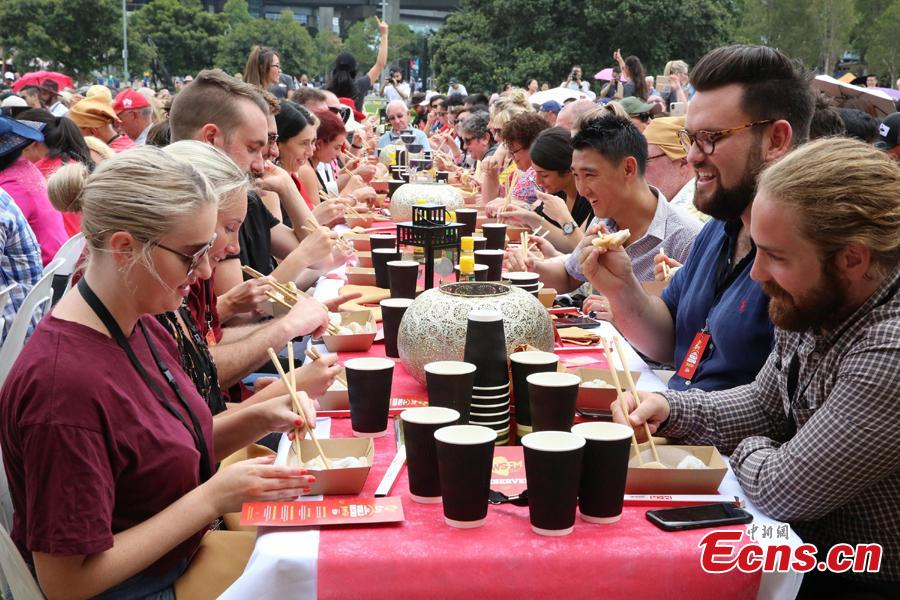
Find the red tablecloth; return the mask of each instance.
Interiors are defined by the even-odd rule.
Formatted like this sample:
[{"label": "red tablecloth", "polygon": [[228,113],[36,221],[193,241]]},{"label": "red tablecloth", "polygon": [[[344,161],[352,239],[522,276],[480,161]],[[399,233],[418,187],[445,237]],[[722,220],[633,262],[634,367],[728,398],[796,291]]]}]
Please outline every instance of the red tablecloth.
[{"label": "red tablecloth", "polygon": [[[441,504],[423,505],[410,501],[407,476],[404,468],[390,493],[402,497],[406,520],[402,524],[346,528],[322,528],[318,559],[318,594],[320,598],[337,597],[395,598],[416,595],[435,598],[489,595],[493,598],[549,597],[572,598],[655,598],[672,597],[698,599],[756,598],[761,574],[736,571],[721,575],[710,575],[701,570],[698,543],[709,530],[663,532],[645,520],[646,507],[626,507],[620,522],[609,525],[592,525],[577,519],[573,533],[560,539],[536,535],[530,530],[528,509],[507,505],[490,507],[486,526],[472,530],[460,530],[444,525]],[[372,496],[396,450],[392,428],[388,436],[375,440],[375,462],[361,496]],[[393,397],[424,397],[426,391],[396,362]],[[349,419],[334,419],[332,437],[351,436]],[[383,356],[384,346],[377,343],[366,355]],[[362,353],[347,353],[340,356],[342,361]]]}]

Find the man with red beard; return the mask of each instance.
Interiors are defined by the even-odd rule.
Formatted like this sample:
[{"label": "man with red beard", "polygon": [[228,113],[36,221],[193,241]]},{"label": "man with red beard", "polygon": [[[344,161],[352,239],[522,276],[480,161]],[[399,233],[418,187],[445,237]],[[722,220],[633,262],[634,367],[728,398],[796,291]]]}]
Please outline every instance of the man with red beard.
[{"label": "man with red beard", "polygon": [[821,562],[827,550],[837,544],[881,544],[883,552],[878,572],[806,573],[799,598],[895,598],[900,585],[900,515],[900,445],[895,437],[900,428],[900,251],[900,168],[876,149],[854,139],[826,138],[803,146],[763,172],[752,210],[751,232],[758,249],[751,274],[771,299],[769,313],[776,326],[774,348],[754,382],[729,390],[709,393],[698,390],[643,394],[638,408],[629,395],[624,399],[633,411],[626,420],[618,403],[613,410],[615,419],[637,428],[647,421],[651,432],[689,444],[712,445],[731,455],[730,464],[752,504],[776,519],[789,522],[805,542],[816,544]]},{"label": "man with red beard", "polygon": [[696,237],[685,266],[677,271],[661,298],[646,293],[632,272],[631,261],[622,249],[607,250],[588,246],[582,253],[581,271],[592,285],[607,297],[618,328],[638,350],[657,362],[676,365],[677,371],[669,382],[670,389],[725,389],[751,382],[772,348],[773,329],[767,314],[767,300],[759,285],[749,277],[756,250],[750,238],[751,205],[759,172],[807,139],[814,103],[807,72],[775,48],[739,45],[716,49],[700,59],[690,76],[696,91],[680,136],[696,176],[695,204],[701,212],[714,217]]}]

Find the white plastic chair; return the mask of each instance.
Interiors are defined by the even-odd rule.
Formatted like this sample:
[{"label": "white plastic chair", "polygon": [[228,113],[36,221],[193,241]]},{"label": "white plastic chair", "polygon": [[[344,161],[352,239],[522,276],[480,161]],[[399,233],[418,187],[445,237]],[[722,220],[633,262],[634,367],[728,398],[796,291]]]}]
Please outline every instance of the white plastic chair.
[{"label": "white plastic chair", "polygon": [[[10,596],[16,600],[43,600],[44,596],[21,555],[11,538],[6,526],[0,523],[0,590],[5,598]],[[0,471],[2,471],[2,457],[0,457]]]},{"label": "white plastic chair", "polygon": [[72,277],[75,272],[85,247],[86,241],[83,233],[78,233],[65,242],[60,248],[54,258],[52,264],[57,261],[62,261],[54,277],[53,284],[54,290],[52,304],[54,304],[71,288]]},{"label": "white plastic chair", "polygon": [[8,333],[0,351],[0,387],[3,384],[14,362],[18,356],[24,344],[27,331],[34,315],[45,309],[52,297],[52,284],[53,276],[63,263],[63,259],[55,259],[46,266],[41,277],[36,285],[27,294],[9,329]]}]

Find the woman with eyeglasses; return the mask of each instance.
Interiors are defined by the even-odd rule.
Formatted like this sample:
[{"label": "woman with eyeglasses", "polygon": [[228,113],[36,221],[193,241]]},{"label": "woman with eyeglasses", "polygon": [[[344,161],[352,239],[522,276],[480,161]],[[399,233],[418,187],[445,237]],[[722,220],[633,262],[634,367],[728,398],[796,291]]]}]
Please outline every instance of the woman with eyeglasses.
[{"label": "woman with eyeglasses", "polygon": [[254,46],[251,51],[245,66],[243,77],[244,81],[261,89],[266,90],[271,86],[279,83],[282,72],[280,58],[276,52],[271,48],[263,46]]},{"label": "woman with eyeglasses", "polygon": [[[172,584],[186,569],[210,523],[224,513],[239,510],[244,501],[289,499],[307,490],[311,480],[301,469],[273,466],[270,458],[242,462],[216,472],[217,461],[271,431],[287,431],[302,423],[283,396],[215,419],[183,370],[174,341],[152,315],[177,309],[198,277],[210,275],[209,253],[216,240],[217,200],[206,177],[189,163],[172,158],[157,148],[141,146],[104,161],[91,176],[81,164],[66,165],[50,179],[52,192],[80,205],[89,254],[84,278],[44,318],[16,361],[0,393],[0,436],[15,514],[12,536],[47,597],[173,598]],[[311,418],[315,413],[306,395],[301,395]]]}]

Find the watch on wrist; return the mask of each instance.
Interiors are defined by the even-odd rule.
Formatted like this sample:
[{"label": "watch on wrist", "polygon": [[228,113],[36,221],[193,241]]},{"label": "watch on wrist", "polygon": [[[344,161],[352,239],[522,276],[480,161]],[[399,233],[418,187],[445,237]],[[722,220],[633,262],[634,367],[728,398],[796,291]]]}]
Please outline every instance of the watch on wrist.
[{"label": "watch on wrist", "polygon": [[562,231],[564,235],[568,236],[572,234],[575,230],[577,226],[576,222],[572,221],[562,224]]}]

